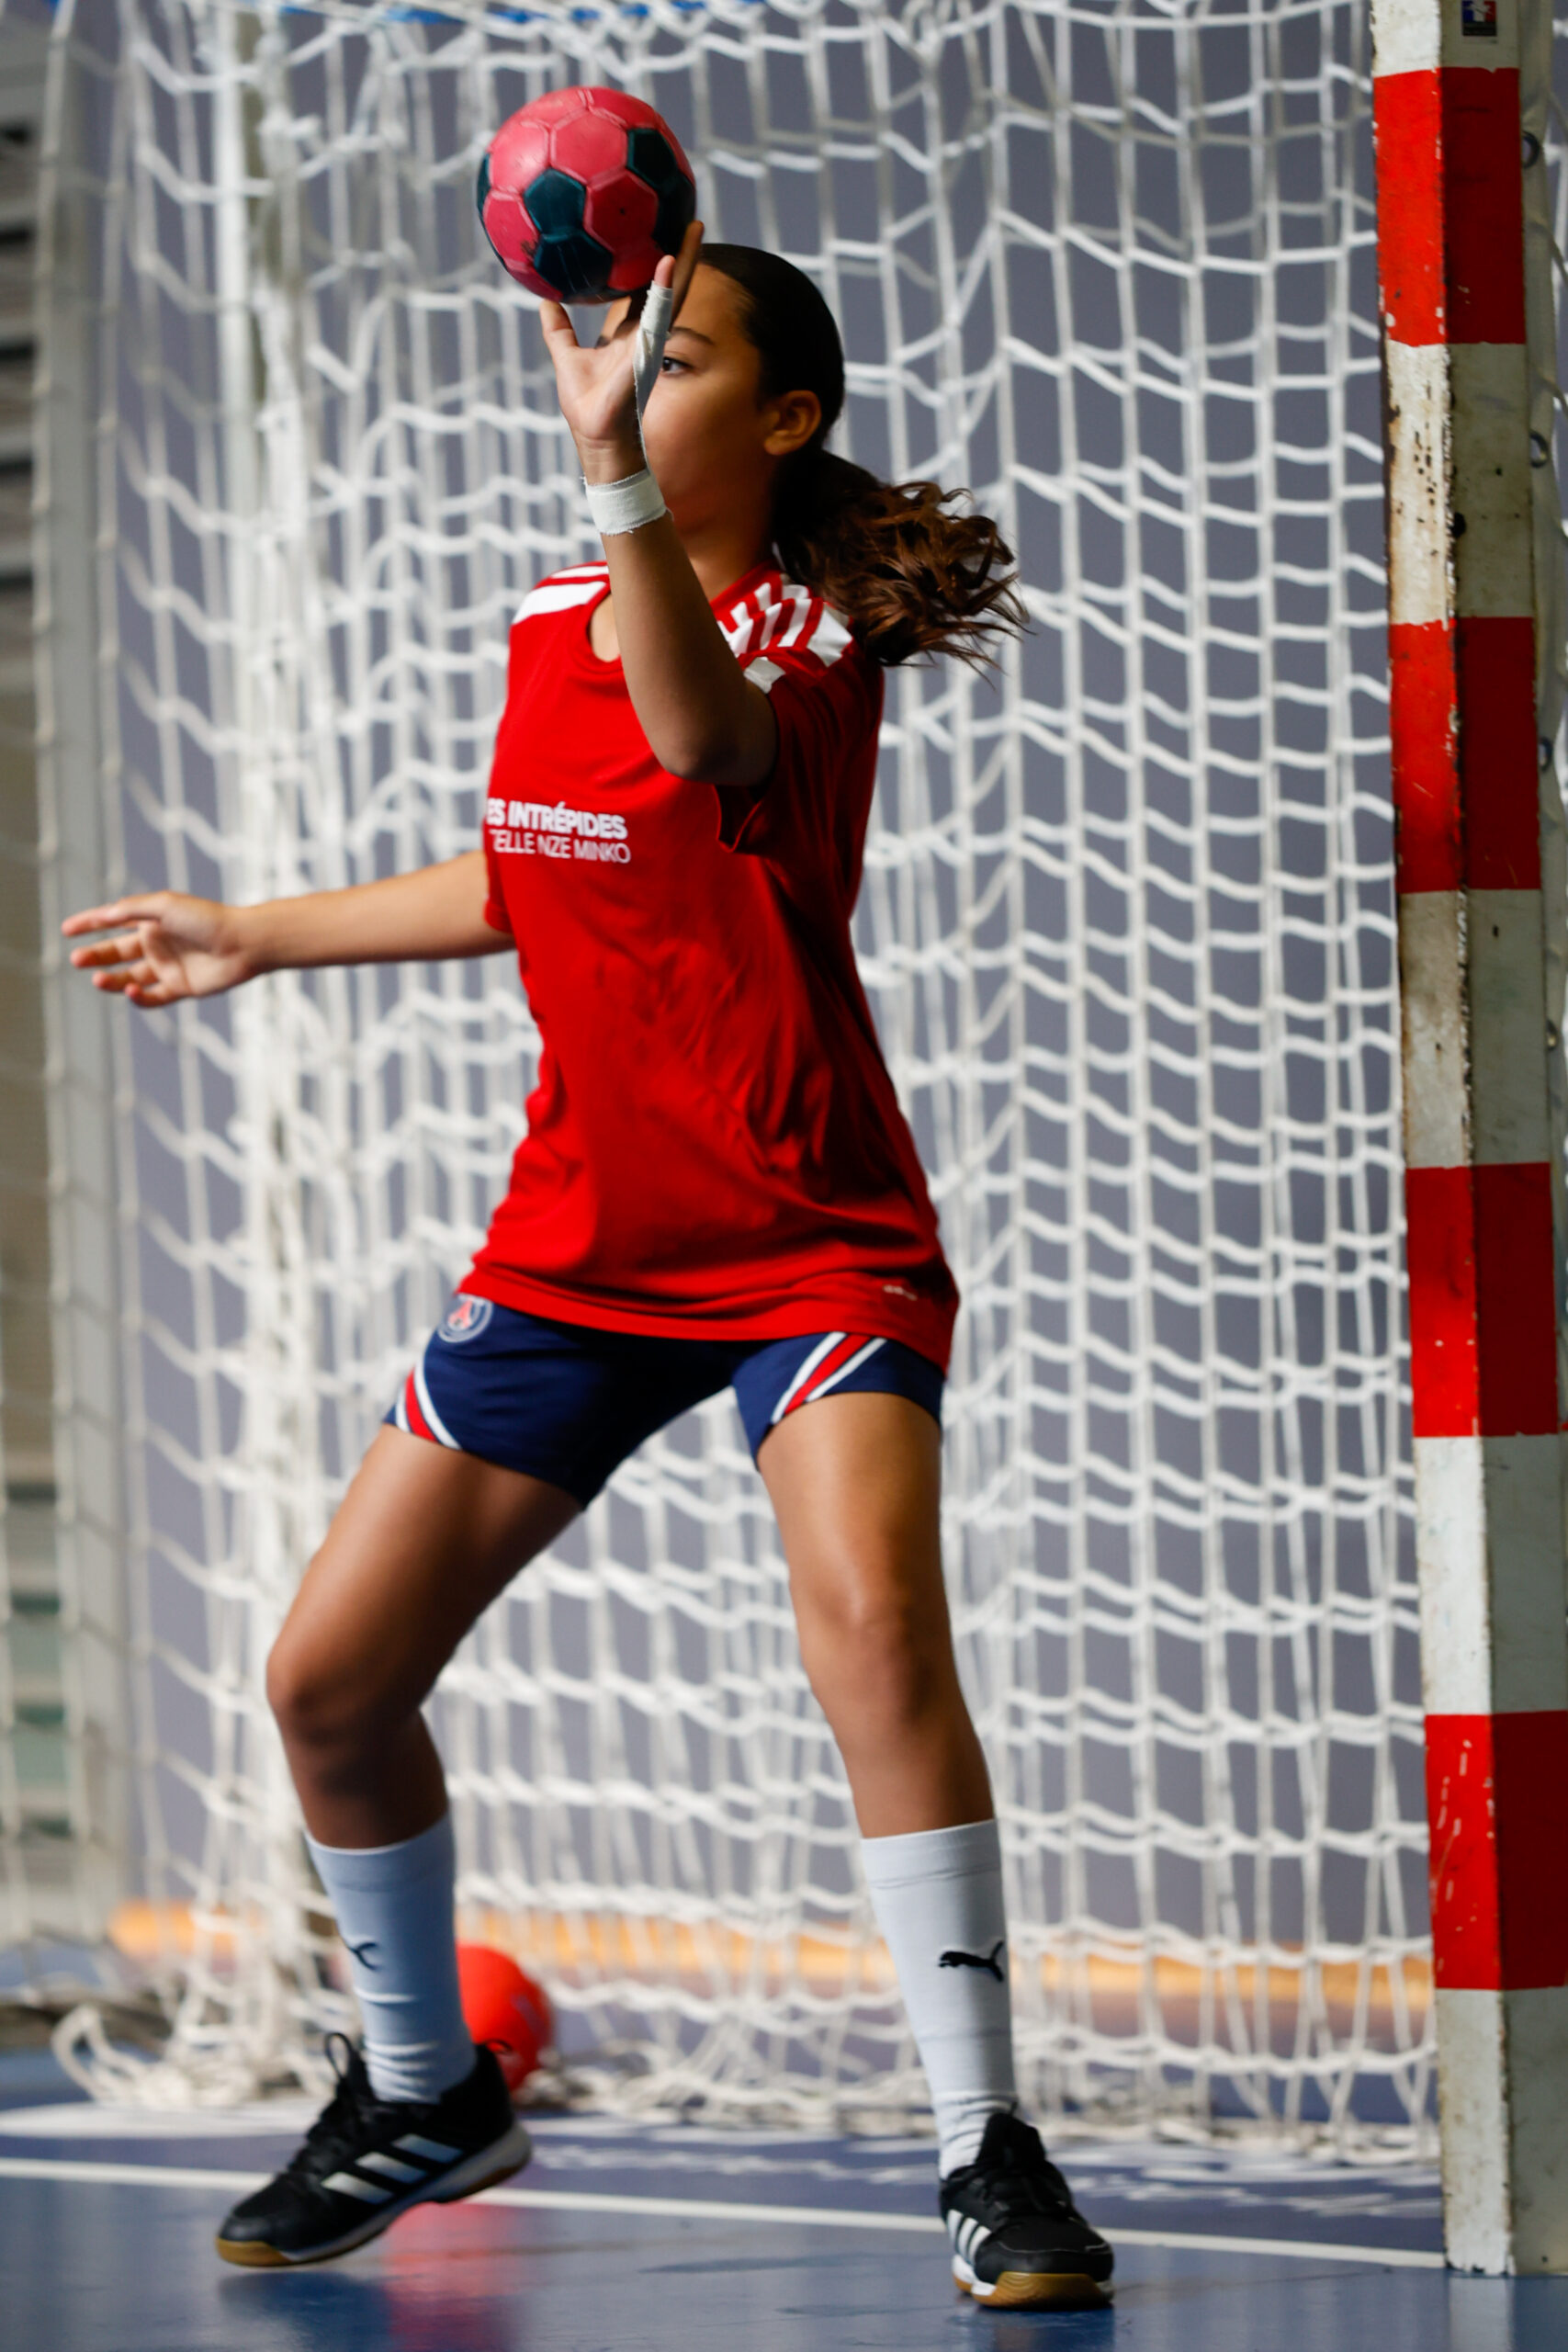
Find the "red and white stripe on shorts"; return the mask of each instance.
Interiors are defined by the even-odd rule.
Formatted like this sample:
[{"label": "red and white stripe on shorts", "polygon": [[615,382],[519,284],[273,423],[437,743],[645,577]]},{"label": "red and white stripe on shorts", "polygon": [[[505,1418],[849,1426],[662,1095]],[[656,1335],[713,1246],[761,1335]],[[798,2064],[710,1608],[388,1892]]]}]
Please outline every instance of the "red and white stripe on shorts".
[{"label": "red and white stripe on shorts", "polygon": [[443,1421],[432,1402],[421,1357],[411,1372],[398,1398],[393,1416],[396,1426],[406,1432],[433,1441],[453,1450],[462,1450]]},{"label": "red and white stripe on shorts", "polygon": [[807,1357],[780,1396],[770,1418],[770,1426],[778,1423],[787,1413],[833,1390],[887,1343],[882,1339],[836,1332],[826,1333]]}]

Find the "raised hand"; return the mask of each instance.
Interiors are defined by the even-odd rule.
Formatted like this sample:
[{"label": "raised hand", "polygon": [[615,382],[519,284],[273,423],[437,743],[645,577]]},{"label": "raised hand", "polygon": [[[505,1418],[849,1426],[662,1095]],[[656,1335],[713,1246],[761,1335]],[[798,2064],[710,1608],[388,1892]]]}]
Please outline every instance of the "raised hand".
[{"label": "raised hand", "polygon": [[72,950],[71,964],[90,972],[95,988],[123,995],[139,1007],[152,1009],[221,992],[254,976],[260,967],[243,942],[243,910],[194,896],[163,891],[127,898],[72,915],[61,926],[67,938],[124,925],[117,936]]},{"label": "raised hand", "polygon": [[[541,323],[555,371],[561,411],[575,441],[587,480],[610,481],[639,469],[644,462],[637,406],[633,357],[637,321],[627,311],[606,343],[580,345],[567,310],[557,302],[545,302],[541,309]],[[699,260],[704,224],[694,220],[687,229],[679,254],[660,261],[653,283],[671,288],[671,317],[678,316]]]}]

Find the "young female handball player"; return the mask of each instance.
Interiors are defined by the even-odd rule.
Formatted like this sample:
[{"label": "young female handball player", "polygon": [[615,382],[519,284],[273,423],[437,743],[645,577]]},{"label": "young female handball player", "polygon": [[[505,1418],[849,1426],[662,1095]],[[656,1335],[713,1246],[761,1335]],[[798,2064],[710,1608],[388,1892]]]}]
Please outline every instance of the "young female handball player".
[{"label": "young female handball player", "polygon": [[870,1891],[930,2082],[941,2143],[939,2194],[960,2284],[996,2305],[1092,2300],[1112,2261],[1016,2107],[999,1849],[986,1766],[956,1678],[939,1555],[940,1399],[957,1300],[917,1156],[879,1051],[850,944],[887,665],[937,650],[979,659],[987,634],[1023,617],[998,532],[927,482],[889,486],[823,448],[844,399],[841,342],[821,295],[789,264],[749,247],[703,247],[700,222],[647,295],[615,306],[596,344],[580,347],[565,310],[546,304],[542,322],[605,554],[536,587],[517,616],[481,848],[408,876],[241,909],[163,891],[78,913],[64,931],[116,934],[73,954],[100,986],[147,1008],[217,992],[273,968],[516,952],[544,1052],[507,1198],[311,1561],[269,1661],[268,1691],[364,2017],[364,2052],[334,2038],[338,2088],[289,2166],[223,2221],[218,2251],[238,2264],[299,2265],[355,2247],[416,2202],[460,2198],[520,2168],[529,2152],[492,2055],[466,2033],[453,1952],[453,1844],[441,1765],[420,1708],[462,1634],[650,1431],[730,1383],[781,1529],[805,1665],[846,1762]]}]

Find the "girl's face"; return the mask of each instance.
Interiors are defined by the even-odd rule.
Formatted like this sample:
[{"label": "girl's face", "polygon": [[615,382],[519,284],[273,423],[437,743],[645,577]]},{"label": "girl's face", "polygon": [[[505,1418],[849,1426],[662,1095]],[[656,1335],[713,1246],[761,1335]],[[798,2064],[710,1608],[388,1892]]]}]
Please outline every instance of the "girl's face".
[{"label": "girl's face", "polygon": [[[668,340],[660,375],[644,413],[643,434],[649,465],[682,534],[698,530],[711,519],[756,509],[765,521],[776,463],[809,439],[820,418],[820,404],[810,391],[787,392],[761,404],[758,398],[761,356],[739,324],[735,284],[719,271],[699,266]],[[635,329],[627,303],[611,309],[599,339],[604,344]]]}]

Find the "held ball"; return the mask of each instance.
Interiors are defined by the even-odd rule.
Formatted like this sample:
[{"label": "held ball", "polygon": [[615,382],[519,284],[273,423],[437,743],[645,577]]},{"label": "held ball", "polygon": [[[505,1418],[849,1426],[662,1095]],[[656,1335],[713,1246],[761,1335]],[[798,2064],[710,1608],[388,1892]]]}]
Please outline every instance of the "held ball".
[{"label": "held ball", "polygon": [[509,2091],[514,2095],[538,2064],[541,2052],[553,2039],[553,2021],[548,1999],[541,1986],[503,1952],[488,1946],[460,1943],[457,1947],[459,1990],[465,2021],[474,2041],[493,2047]]},{"label": "held ball", "polygon": [[578,303],[606,303],[651,284],[660,258],[677,253],[696,208],[692,169],[673,132],[652,107],[626,93],[598,86],[574,86],[544,95],[513,115],[496,132],[479,166],[477,193],[480,219],[491,244],[508,273],[528,290],[547,299]]}]

